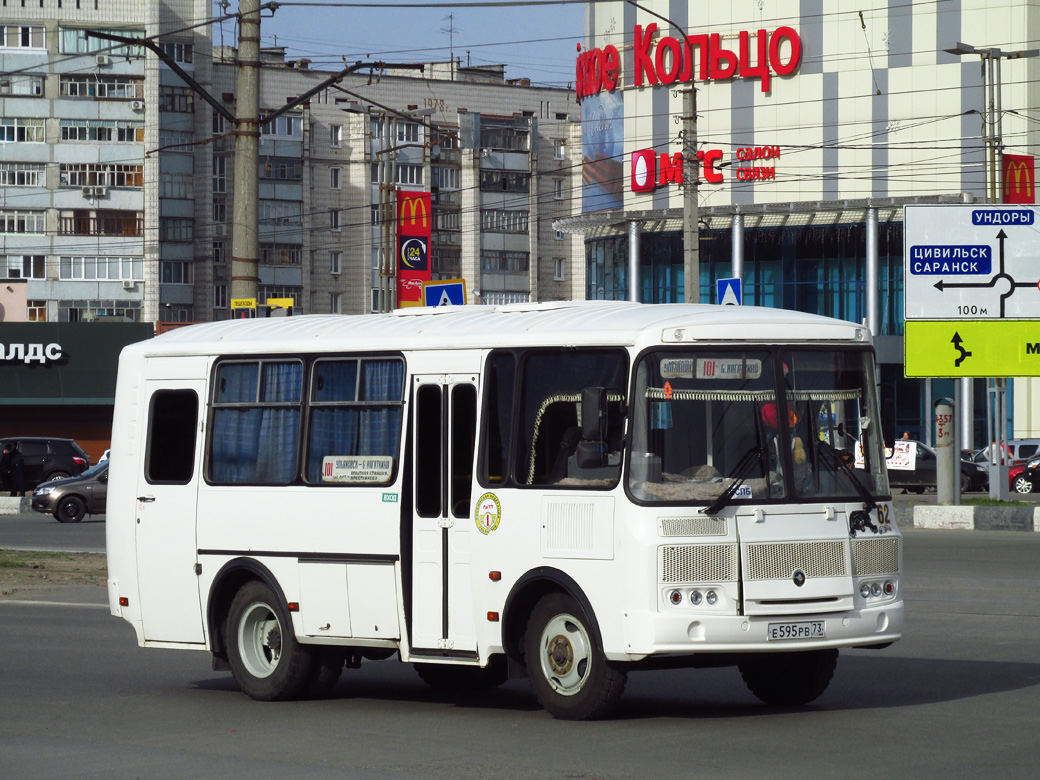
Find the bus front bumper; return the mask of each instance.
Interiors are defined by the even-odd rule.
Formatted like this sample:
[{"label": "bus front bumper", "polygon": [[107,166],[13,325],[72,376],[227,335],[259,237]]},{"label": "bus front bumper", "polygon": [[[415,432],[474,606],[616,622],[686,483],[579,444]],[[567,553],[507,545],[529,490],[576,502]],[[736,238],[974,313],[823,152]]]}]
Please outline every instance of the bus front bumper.
[{"label": "bus front bumper", "polygon": [[903,619],[903,601],[899,600],[879,605],[839,612],[766,616],[714,615],[697,612],[667,614],[660,612],[625,612],[624,648],[610,648],[606,655],[612,661],[637,661],[649,656],[669,654],[784,652],[832,648],[887,645],[901,638]]}]

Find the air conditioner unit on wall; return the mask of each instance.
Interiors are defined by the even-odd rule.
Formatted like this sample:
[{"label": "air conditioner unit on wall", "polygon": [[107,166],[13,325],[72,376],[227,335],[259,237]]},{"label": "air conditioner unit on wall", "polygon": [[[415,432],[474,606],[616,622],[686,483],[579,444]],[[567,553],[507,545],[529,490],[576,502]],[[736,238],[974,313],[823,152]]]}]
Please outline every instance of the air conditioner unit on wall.
[{"label": "air conditioner unit on wall", "polygon": [[95,57],[95,61],[98,66],[106,66],[111,63],[111,59],[109,55],[105,54],[96,54]]},{"label": "air conditioner unit on wall", "polygon": [[82,187],[82,196],[89,199],[105,197],[107,194],[107,188],[103,187],[88,187]]},{"label": "air conditioner unit on wall", "polygon": [[122,286],[124,290],[131,290],[135,287],[135,282],[130,280],[122,280]]},{"label": "air conditioner unit on wall", "polygon": [[135,100],[131,102],[130,106],[132,110],[144,110],[145,106],[144,101]]}]

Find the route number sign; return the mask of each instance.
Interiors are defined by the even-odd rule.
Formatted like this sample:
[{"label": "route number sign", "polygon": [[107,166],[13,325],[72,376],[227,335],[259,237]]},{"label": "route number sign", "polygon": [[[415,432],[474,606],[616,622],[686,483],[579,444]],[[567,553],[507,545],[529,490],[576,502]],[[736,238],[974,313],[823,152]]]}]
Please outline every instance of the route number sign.
[{"label": "route number sign", "polygon": [[966,204],[962,205],[912,205],[904,207],[904,319],[909,320],[1035,320],[1040,309],[1040,265],[1036,260],[1040,239],[1040,207]]}]

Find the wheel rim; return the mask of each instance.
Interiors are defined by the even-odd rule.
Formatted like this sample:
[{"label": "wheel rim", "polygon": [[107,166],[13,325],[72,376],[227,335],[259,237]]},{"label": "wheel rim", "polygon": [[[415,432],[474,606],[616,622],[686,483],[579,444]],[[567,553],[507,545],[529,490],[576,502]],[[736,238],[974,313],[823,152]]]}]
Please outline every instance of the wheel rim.
[{"label": "wheel rim", "polygon": [[64,501],[59,510],[63,518],[68,519],[76,519],[78,516],[78,507],[73,501]]},{"label": "wheel rim", "polygon": [[274,672],[278,665],[281,656],[282,644],[280,622],[267,604],[256,602],[247,608],[239,624],[238,641],[242,660],[248,672],[254,677],[265,678]]},{"label": "wheel rim", "polygon": [[572,616],[567,614],[561,614],[549,621],[543,630],[540,645],[540,661],[543,675],[555,692],[565,696],[570,696],[579,692],[588,678],[589,668],[592,661],[592,643],[584,625]]},{"label": "wheel rim", "polygon": [[1024,478],[1018,477],[1015,481],[1015,490],[1019,493],[1028,493],[1032,491],[1032,483]]}]

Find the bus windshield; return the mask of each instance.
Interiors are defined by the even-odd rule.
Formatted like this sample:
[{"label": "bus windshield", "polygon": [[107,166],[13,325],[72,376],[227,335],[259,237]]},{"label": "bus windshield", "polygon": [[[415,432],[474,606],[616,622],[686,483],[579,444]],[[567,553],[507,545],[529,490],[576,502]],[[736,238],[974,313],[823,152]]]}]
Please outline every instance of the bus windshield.
[{"label": "bus windshield", "polygon": [[[637,366],[631,416],[632,446],[629,487],[635,499],[653,503],[709,503],[715,512],[724,504],[766,501],[829,500],[858,501],[888,491],[877,427],[872,355],[867,350],[845,351],[823,350],[785,351],[702,348],[655,351],[645,354]],[[864,446],[866,469],[852,469],[857,441]]]}]

